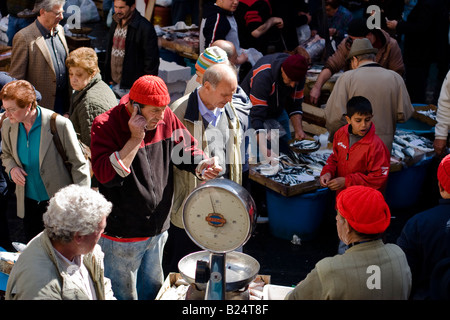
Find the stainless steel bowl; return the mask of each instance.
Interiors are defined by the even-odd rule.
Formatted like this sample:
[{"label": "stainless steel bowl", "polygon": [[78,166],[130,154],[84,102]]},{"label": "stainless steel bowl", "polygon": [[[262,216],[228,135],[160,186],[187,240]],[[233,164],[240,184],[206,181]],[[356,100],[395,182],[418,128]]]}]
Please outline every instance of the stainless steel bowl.
[{"label": "stainless steel bowl", "polygon": [[[234,291],[241,289],[248,285],[256,276],[260,269],[260,265],[257,260],[250,256],[240,252],[233,251],[226,253],[225,268],[226,290],[227,292]],[[206,290],[206,283],[196,283],[195,281],[195,277],[197,265],[197,261],[200,260],[207,262],[209,264],[211,252],[207,251],[200,251],[187,255],[181,259],[178,264],[178,268],[183,278],[190,284],[195,283],[198,289],[201,290]]]}]

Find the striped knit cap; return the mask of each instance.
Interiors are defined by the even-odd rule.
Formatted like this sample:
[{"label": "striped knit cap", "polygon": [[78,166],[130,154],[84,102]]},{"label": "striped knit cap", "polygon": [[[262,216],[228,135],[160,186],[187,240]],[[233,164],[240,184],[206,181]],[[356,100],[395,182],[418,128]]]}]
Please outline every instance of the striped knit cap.
[{"label": "striped knit cap", "polygon": [[228,61],[228,58],[226,52],[222,49],[216,46],[212,46],[205,49],[204,51],[199,57],[197,61],[195,66],[196,70],[203,74],[207,68],[215,64],[222,63]]}]

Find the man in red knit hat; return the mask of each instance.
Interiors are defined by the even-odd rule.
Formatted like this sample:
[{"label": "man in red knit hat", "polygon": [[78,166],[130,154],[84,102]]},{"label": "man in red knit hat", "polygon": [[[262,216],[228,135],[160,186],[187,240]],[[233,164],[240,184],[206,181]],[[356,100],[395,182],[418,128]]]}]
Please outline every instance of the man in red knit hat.
[{"label": "man in red knit hat", "polygon": [[362,186],[352,186],[339,193],[336,203],[337,212],[336,219],[337,232],[340,239],[350,247],[344,253],[325,258],[318,262],[313,270],[285,297],[292,300],[313,299],[348,300],[404,300],[408,299],[411,287],[411,273],[404,252],[396,245],[391,243],[385,244],[381,238],[390,223],[391,216],[389,208],[380,192],[370,187]]},{"label": "man in red knit hat", "polygon": [[[170,224],[170,214],[173,192],[173,167],[174,163],[179,169],[193,172],[201,181],[215,178],[221,170],[220,166],[215,165],[214,158],[207,159],[202,151],[196,147],[197,142],[188,132],[184,126],[167,106],[170,101],[168,90],[162,79],[156,76],[146,75],[135,81],[128,95],[122,98],[120,104],[94,119],[91,134],[92,138],[91,145],[93,170],[99,182],[99,191],[114,205],[107,221],[107,227],[99,242],[105,254],[105,274],[111,281],[115,297],[120,300],[138,299],[143,300],[151,300],[155,298],[164,280],[162,265],[163,248],[167,239],[167,230]],[[189,161],[172,161],[172,152],[175,148],[189,154],[180,157]],[[183,130],[184,135],[174,135],[175,130]]]}]

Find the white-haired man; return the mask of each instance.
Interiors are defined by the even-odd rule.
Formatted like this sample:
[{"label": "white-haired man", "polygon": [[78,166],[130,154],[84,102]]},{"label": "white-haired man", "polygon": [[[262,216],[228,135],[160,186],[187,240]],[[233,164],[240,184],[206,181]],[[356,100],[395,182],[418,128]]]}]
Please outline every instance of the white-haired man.
[{"label": "white-haired man", "polygon": [[43,217],[45,230],[28,243],[27,247],[20,255],[12,270],[7,284],[6,295],[6,300],[109,300],[114,298],[109,279],[104,277],[103,268],[103,253],[97,243],[106,226],[106,219],[111,211],[112,205],[103,195],[89,188],[72,184],[59,190],[50,201],[49,206]]}]

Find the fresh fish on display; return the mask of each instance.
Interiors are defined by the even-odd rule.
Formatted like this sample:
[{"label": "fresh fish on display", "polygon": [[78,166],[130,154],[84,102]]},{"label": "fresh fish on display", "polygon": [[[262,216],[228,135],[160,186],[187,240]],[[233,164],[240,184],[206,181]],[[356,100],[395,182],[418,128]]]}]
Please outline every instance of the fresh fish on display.
[{"label": "fresh fish on display", "polygon": [[409,147],[402,149],[403,153],[412,158],[413,156],[414,158],[415,151],[412,147]]},{"label": "fresh fish on display", "polygon": [[295,148],[301,150],[315,150],[319,148],[320,148],[320,143],[317,141],[308,140],[304,139],[306,140],[297,140],[293,142],[288,145],[292,148]]},{"label": "fresh fish on display", "polygon": [[292,157],[290,157],[285,154],[281,153],[279,157],[274,160],[278,160],[278,165],[262,164],[254,168],[257,172],[277,182],[285,185],[292,186],[315,180],[320,174],[329,156],[333,152],[330,150],[322,150],[306,154],[300,154],[292,153]]},{"label": "fresh fish on display", "polygon": [[435,121],[436,121],[437,115],[437,114],[436,110],[430,109],[428,110],[422,110],[416,111],[416,112],[421,114]]},{"label": "fresh fish on display", "polygon": [[401,130],[396,130],[392,147],[391,155],[402,160],[408,157],[412,158],[416,155],[417,151],[421,151],[426,153],[435,151],[434,150],[432,141],[422,136],[420,136],[412,132]]},{"label": "fresh fish on display", "polygon": [[402,150],[404,148],[395,142],[393,142],[392,147],[391,155],[395,157],[400,159],[401,160],[405,159],[405,155]]}]

